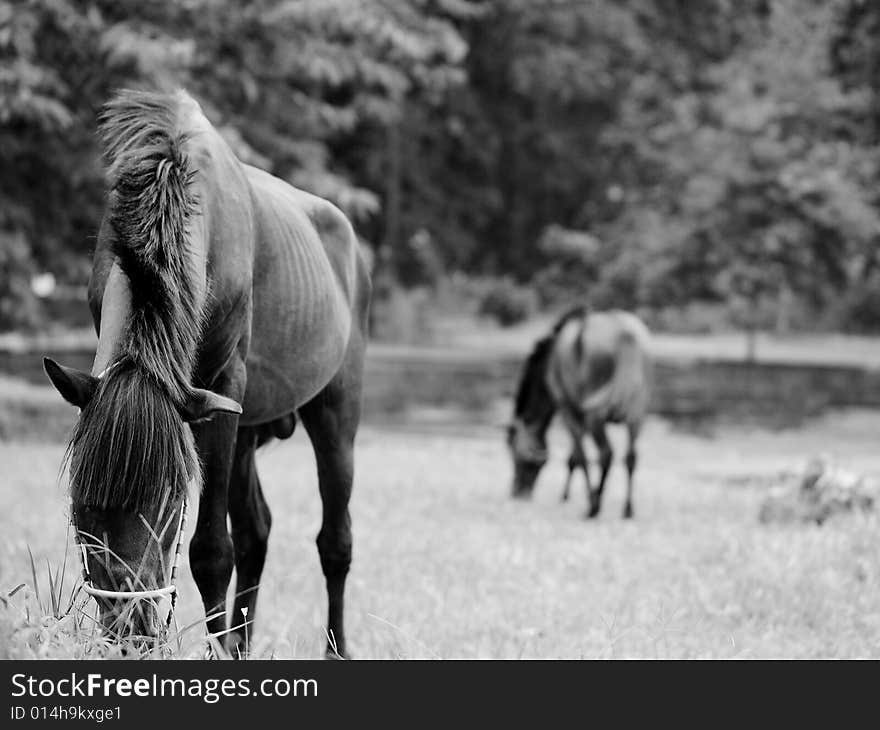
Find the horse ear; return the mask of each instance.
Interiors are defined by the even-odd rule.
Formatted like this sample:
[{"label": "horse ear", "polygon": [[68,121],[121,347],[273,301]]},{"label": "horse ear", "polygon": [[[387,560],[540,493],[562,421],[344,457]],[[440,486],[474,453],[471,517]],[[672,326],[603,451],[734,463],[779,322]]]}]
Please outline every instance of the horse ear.
[{"label": "horse ear", "polygon": [[242,414],[242,408],[240,404],[229,398],[211,391],[198,388],[191,388],[187,402],[180,410],[183,420],[188,423],[197,423],[207,421],[219,413],[236,414]]},{"label": "horse ear", "polygon": [[85,407],[94,395],[98,383],[98,379],[87,373],[75,369],[62,366],[50,358],[44,356],[43,363],[44,369],[51,382],[65,400],[71,404],[81,409]]}]

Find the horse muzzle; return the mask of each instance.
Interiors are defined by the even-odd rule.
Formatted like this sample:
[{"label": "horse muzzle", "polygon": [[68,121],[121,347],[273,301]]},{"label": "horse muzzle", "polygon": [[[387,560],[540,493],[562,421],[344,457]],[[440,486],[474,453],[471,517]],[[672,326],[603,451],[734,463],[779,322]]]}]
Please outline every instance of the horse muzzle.
[{"label": "horse muzzle", "polygon": [[171,570],[163,587],[151,587],[139,579],[136,583],[124,573],[131,571],[130,566],[116,566],[116,570],[122,572],[116,576],[109,576],[113,589],[104,588],[96,586],[89,570],[88,550],[90,546],[85,542],[74,524],[74,535],[81,552],[83,591],[96,600],[100,609],[102,626],[115,635],[138,635],[146,637],[155,637],[161,632],[158,617],[160,604],[167,602],[168,606],[164,626],[166,630],[170,627],[177,601],[177,590],[176,581],[187,516],[187,502],[185,498],[181,507],[176,536],[174,557]]},{"label": "horse muzzle", "polygon": [[514,466],[514,474],[512,486],[512,497],[518,499],[531,499],[537,478],[545,462],[541,461],[517,461]]},{"label": "horse muzzle", "polygon": [[139,644],[147,645],[162,635],[166,625],[160,620],[160,613],[162,609],[157,602],[142,600],[135,601],[125,600],[111,601],[103,598],[99,603],[101,625],[106,634],[117,640],[133,641]]}]

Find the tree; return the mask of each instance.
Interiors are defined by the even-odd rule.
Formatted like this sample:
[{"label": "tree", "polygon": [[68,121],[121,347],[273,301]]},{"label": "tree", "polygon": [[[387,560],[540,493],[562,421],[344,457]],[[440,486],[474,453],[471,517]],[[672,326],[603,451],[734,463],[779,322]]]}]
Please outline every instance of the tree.
[{"label": "tree", "polygon": [[99,154],[94,141],[95,119],[102,103],[120,86],[187,87],[196,95],[240,157],[337,203],[370,235],[380,227],[374,222],[384,190],[380,139],[384,129],[401,118],[404,104],[417,89],[428,98],[459,78],[458,66],[467,48],[449,19],[470,11],[468,3],[457,0],[394,3],[372,0],[358,3],[198,0],[176,3],[142,3],[131,0],[0,0],[0,207],[0,241],[8,251],[0,281],[0,299],[8,300],[2,327],[32,319],[37,307],[23,281],[35,270],[49,268],[65,280],[84,281],[88,252],[101,216],[103,186]]},{"label": "tree", "polygon": [[[93,129],[99,107],[117,86],[188,87],[241,158],[337,203],[352,217],[361,236],[377,248],[381,280],[419,286],[446,269],[515,278],[517,285],[536,285],[548,300],[585,295],[601,306],[662,308],[702,301],[728,307],[737,319],[766,322],[775,302],[788,302],[806,323],[880,322],[875,289],[880,286],[878,196],[880,120],[880,9],[861,0],[704,0],[413,0],[325,0],[186,0],[176,3],[146,3],[129,0],[0,0],[0,302],[0,327],[40,316],[26,280],[47,268],[63,281],[84,282],[91,242],[101,214],[103,183]],[[575,255],[562,241],[590,242]]]}]

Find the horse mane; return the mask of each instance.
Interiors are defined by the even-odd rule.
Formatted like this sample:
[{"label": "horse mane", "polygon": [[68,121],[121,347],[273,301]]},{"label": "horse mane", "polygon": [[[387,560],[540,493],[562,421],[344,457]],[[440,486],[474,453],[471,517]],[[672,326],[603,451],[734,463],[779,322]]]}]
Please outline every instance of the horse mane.
[{"label": "horse mane", "polygon": [[153,377],[130,360],[125,360],[115,367],[112,377],[103,378],[95,395],[85,407],[74,429],[65,459],[70,467],[71,497],[75,503],[97,507],[142,510],[157,505],[169,490],[173,499],[183,495],[189,482],[200,479],[200,466],[190,428],[182,423],[180,415],[170,398]]},{"label": "horse mane", "polygon": [[515,398],[514,415],[519,416],[524,414],[529,403],[531,392],[536,382],[540,382],[544,376],[547,357],[555,339],[555,335],[546,335],[535,343],[532,351],[528,356],[523,366]]},{"label": "horse mane", "polygon": [[189,392],[203,321],[202,290],[189,233],[192,221],[199,211],[194,185],[195,172],[187,155],[188,131],[182,127],[181,106],[190,99],[182,92],[171,94],[127,90],[119,92],[104,108],[99,118],[99,132],[105,155],[109,190],[107,206],[111,250],[129,282],[131,313],[113,368],[101,379],[96,394],[83,410],[68,447],[72,498],[85,504],[109,507],[138,508],[157,503],[168,489],[180,490],[199,473],[198,461],[190,429],[183,424],[179,412]]},{"label": "horse mane", "polygon": [[[548,334],[537,340],[524,364],[515,399],[514,416],[520,416],[524,414],[529,404],[531,394],[537,383],[543,385],[548,358],[556,338],[559,333],[568,322],[578,318],[584,318],[590,310],[589,306],[581,304],[572,307],[559,316]],[[544,394],[549,398],[549,393]]]},{"label": "horse mane", "polygon": [[129,280],[132,299],[132,315],[122,353],[156,378],[179,405],[189,389],[203,317],[188,230],[192,219],[198,212],[198,201],[192,186],[195,174],[186,153],[187,131],[180,128],[179,109],[185,97],[182,92],[172,95],[141,91],[124,90],[106,104],[100,116],[99,131],[108,165],[109,203],[108,220],[113,234],[111,247],[119,265]]}]

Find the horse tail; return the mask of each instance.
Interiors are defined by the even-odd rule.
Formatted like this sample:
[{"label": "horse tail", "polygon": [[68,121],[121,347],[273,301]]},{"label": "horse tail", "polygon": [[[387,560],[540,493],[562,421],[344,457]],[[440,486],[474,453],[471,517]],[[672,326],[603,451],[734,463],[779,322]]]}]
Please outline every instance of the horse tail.
[{"label": "horse tail", "polygon": [[581,303],[573,306],[566,310],[558,317],[551,330],[551,335],[554,336],[558,335],[565,325],[571,321],[578,318],[585,322],[586,318],[590,311],[590,305]]},{"label": "horse tail", "polygon": [[608,381],[584,399],[581,404],[582,412],[596,414],[607,419],[613,418],[629,423],[640,420],[645,413],[649,395],[649,368],[643,344],[634,332],[624,329],[619,336],[613,374]]},{"label": "horse tail", "polygon": [[201,303],[203,286],[198,282],[189,237],[192,219],[198,212],[198,203],[193,184],[195,173],[186,153],[187,133],[180,128],[180,106],[188,98],[181,94],[165,94],[129,90],[118,93],[104,108],[99,119],[99,130],[108,167],[109,199],[108,220],[112,234],[112,250],[129,281],[134,313],[131,324],[139,330],[130,340],[140,345],[125,354],[142,364],[177,396],[188,386],[202,323]]}]

